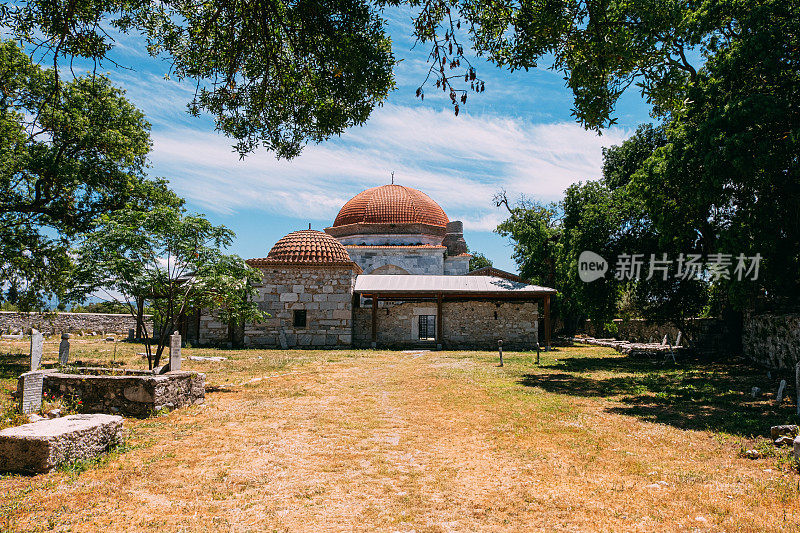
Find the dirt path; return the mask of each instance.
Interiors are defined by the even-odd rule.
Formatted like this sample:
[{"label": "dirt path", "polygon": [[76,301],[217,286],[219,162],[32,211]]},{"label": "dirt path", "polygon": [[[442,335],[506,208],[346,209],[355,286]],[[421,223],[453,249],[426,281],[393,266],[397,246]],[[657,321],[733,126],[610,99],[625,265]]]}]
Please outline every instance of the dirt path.
[{"label": "dirt path", "polygon": [[544,531],[765,530],[787,528],[781,516],[788,508],[790,521],[797,515],[797,499],[765,501],[752,487],[770,487],[770,475],[730,453],[732,448],[701,432],[690,432],[610,413],[604,400],[559,395],[520,385],[486,360],[438,353],[412,354],[393,352],[306,364],[301,371],[246,377],[234,391],[210,393],[206,405],[179,411],[164,417],[132,422],[132,449],[80,474],[55,473],[35,478],[8,478],[0,481],[0,489],[15,495],[18,508],[9,527],[18,530],[130,531],[151,530],[176,531]]}]

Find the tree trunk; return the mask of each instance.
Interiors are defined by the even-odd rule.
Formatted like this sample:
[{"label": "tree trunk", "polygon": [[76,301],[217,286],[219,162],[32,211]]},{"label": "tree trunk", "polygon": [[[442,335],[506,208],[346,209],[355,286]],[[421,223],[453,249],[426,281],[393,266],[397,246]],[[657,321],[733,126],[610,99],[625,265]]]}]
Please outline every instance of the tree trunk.
[{"label": "tree trunk", "polygon": [[138,297],[136,299],[137,312],[136,323],[136,330],[135,339],[139,340],[143,338],[144,332],[144,321],[143,317],[144,313],[144,298]]}]

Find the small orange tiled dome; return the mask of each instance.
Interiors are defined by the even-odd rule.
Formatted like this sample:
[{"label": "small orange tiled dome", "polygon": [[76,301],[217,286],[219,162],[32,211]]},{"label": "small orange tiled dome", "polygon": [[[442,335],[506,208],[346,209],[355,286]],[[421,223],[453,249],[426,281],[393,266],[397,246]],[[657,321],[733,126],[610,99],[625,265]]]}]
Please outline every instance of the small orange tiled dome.
[{"label": "small orange tiled dome", "polygon": [[370,188],[360,193],[347,202],[342,208],[336,218],[333,227],[359,223],[370,224],[410,224],[419,223],[437,226],[444,228],[450,220],[440,206],[428,196],[420,191],[409,187],[393,184]]},{"label": "small orange tiled dome", "polygon": [[278,241],[269,252],[267,257],[262,259],[251,259],[247,261],[252,267],[266,264],[285,264],[344,265],[353,264],[352,260],[343,245],[334,238],[324,232],[313,230],[303,230],[290,233]]},{"label": "small orange tiled dome", "polygon": [[314,230],[303,230],[290,233],[277,242],[270,251],[266,259],[270,261],[285,263],[351,263],[352,261],[347,251],[341,243],[331,236],[323,232]]}]

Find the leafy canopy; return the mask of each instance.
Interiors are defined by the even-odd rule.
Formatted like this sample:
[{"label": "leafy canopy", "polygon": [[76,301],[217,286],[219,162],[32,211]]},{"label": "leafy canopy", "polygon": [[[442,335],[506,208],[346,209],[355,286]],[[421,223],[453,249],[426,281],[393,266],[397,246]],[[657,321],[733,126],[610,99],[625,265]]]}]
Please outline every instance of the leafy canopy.
[{"label": "leafy canopy", "polygon": [[76,250],[78,268],[75,273],[73,297],[79,298],[98,290],[105,291],[110,299],[126,305],[131,315],[141,320],[132,302],[143,300],[152,308],[154,324],[158,324],[156,331],[148,332],[144,323],[139,325],[144,331],[150,368],[157,366],[170,335],[185,315],[192,310],[204,308],[219,310],[223,319],[236,321],[257,320],[264,316],[252,300],[254,294],[253,283],[260,280],[260,273],[246,265],[238,256],[225,254],[222,250],[232,243],[233,233],[223,226],[213,226],[205,217],[188,215],[180,208],[160,206],[148,212],[125,209],[97,219]]},{"label": "leafy canopy", "polygon": [[236,140],[236,147],[242,155],[262,146],[282,157],[294,157],[306,142],[319,142],[365,121],[376,105],[380,105],[394,86],[391,41],[386,34],[383,10],[401,6],[413,10],[412,30],[419,43],[430,47],[429,71],[416,93],[422,99],[429,85],[448,94],[457,115],[469,92],[482,92],[486,88],[469,59],[477,55],[512,71],[546,65],[562,74],[575,99],[573,113],[582,125],[598,131],[615,122],[614,108],[621,95],[632,85],[637,86],[659,117],[667,117],[682,105],[689,87],[695,83],[702,58],[742,33],[737,19],[753,5],[767,5],[770,1],[719,0],[714,2],[678,0],[526,0],[521,2],[477,0],[211,0],[200,2],[193,0],[21,0],[0,7],[0,18],[10,34],[56,64],[76,57],[110,61],[115,43],[105,28],[144,34],[149,54],[167,58],[171,76],[193,82],[197,89],[189,107],[190,113],[211,113],[218,129]]},{"label": "leafy canopy", "polygon": [[192,114],[209,113],[214,117],[217,129],[237,140],[236,149],[243,155],[261,146],[274,151],[278,157],[295,157],[307,141],[318,142],[343,132],[347,127],[363,124],[375,106],[383,102],[394,85],[392,70],[394,63],[390,41],[384,32],[383,21],[371,3],[360,0],[298,0],[284,2],[273,0],[217,0],[202,2],[191,0],[168,0],[160,3],[147,0],[28,0],[2,6],[0,17],[12,36],[57,63],[77,57],[109,62],[114,41],[104,28],[144,34],[148,53],[169,59],[169,75],[195,83],[195,95],[187,107]]},{"label": "leafy canopy", "polygon": [[38,67],[13,41],[0,41],[0,277],[13,288],[14,298],[21,308],[41,306],[44,298],[62,294],[71,262],[67,252],[69,239],[88,228],[92,220],[99,215],[127,206],[144,210],[160,204],[178,205],[181,201],[168,190],[163,180],[147,180],[145,174],[146,156],[150,148],[149,127],[142,114],[124,98],[123,93],[102,76],[82,77],[66,82],[57,79],[54,70]]}]

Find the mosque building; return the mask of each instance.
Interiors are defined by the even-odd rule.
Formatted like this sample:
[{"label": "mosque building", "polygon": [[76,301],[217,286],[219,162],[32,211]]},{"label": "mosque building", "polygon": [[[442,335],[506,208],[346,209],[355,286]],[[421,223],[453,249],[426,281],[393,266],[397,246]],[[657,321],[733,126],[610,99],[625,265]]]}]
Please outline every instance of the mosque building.
[{"label": "mosque building", "polygon": [[543,344],[550,345],[549,305],[556,290],[529,284],[515,275],[492,268],[469,272],[469,259],[461,221],[450,221],[443,209],[423,192],[409,187],[392,184],[367,189],[349,200],[340,210],[333,224],[323,231],[309,230],[295,231],[280,239],[265,257],[246,260],[249,265],[261,271],[263,280],[256,286],[258,307],[269,314],[268,318],[232,329],[212,309],[197,313],[194,336],[199,344],[235,344],[245,346],[283,348],[394,348],[495,349],[501,339],[505,348],[515,350],[533,349],[539,340],[540,303],[544,329]]}]

